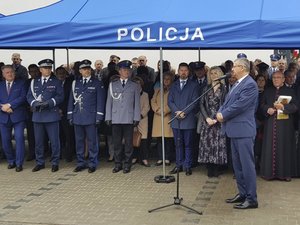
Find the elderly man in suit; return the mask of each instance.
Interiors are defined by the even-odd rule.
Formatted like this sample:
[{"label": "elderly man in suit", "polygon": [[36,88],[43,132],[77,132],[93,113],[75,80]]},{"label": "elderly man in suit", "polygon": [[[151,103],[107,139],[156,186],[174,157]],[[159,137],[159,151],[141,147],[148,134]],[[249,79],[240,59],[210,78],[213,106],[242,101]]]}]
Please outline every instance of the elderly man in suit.
[{"label": "elderly man in suit", "polygon": [[[4,65],[1,69],[3,73],[4,81],[0,82],[0,127],[1,134],[3,147],[6,158],[8,162],[8,169],[12,169],[16,167],[16,172],[19,172],[23,170],[24,153],[25,149],[24,134],[25,123],[26,117],[26,86],[24,80],[15,80],[15,72],[12,66],[8,65]],[[12,148],[12,142],[11,144],[12,134],[12,129],[14,129],[14,135],[16,143],[16,149],[15,154]]]},{"label": "elderly man in suit", "polygon": [[59,128],[59,122],[61,118],[58,105],[63,102],[64,97],[64,93],[61,81],[58,80],[52,73],[51,68],[52,70],[53,61],[50,59],[43,59],[38,64],[40,68],[41,75],[42,76],[32,80],[27,95],[27,100],[33,110],[32,120],[34,124],[35,143],[36,165],[31,171],[36,172],[45,168],[44,149],[44,144],[45,134],[47,134],[51,144],[52,155],[51,158],[52,167],[51,171],[55,172],[59,170],[60,147]]},{"label": "elderly man in suit", "polygon": [[258,88],[256,82],[249,76],[250,64],[246,58],[239,58],[234,61],[232,76],[236,77],[237,81],[232,87],[226,98],[224,103],[220,108],[217,114],[217,120],[223,123],[222,129],[231,140],[232,159],[237,185],[239,192],[235,197],[226,200],[227,203],[237,203],[233,208],[240,209],[244,209],[257,208],[258,206],[256,188],[256,176],[254,154],[254,149],[253,151],[255,137],[256,133],[255,114],[258,102]]},{"label": "elderly man in suit", "polygon": [[172,121],[171,126],[173,130],[174,137],[176,149],[176,166],[169,172],[172,174],[183,171],[183,167],[185,168],[187,177],[192,174],[191,166],[192,167],[193,154],[194,140],[196,128],[197,123],[196,112],[198,105],[196,104],[193,105],[185,111],[182,111],[185,107],[198,98],[200,94],[199,85],[193,80],[188,78],[189,74],[189,65],[186,63],[180,63],[178,70],[179,79],[173,83],[170,89],[168,99],[168,105],[171,110],[172,116],[178,117]]},{"label": "elderly man in suit", "polygon": [[[116,173],[123,169],[123,173],[129,173],[131,169],[131,161],[133,150],[133,130],[134,126],[137,126],[140,120],[141,111],[140,110],[140,90],[139,85],[129,79],[131,71],[130,69],[131,61],[125,60],[118,63],[119,69],[120,79],[115,80],[110,83],[107,97],[106,108],[106,113],[105,120],[108,124],[112,126],[112,137],[114,141],[114,150],[115,166],[112,172]],[[124,156],[124,169],[122,165],[123,157],[123,148],[122,141],[123,137],[125,141]]]},{"label": "elderly man in suit", "polygon": [[[79,172],[83,170],[88,166],[88,172],[91,173],[95,172],[98,162],[97,128],[104,118],[105,101],[106,95],[103,83],[96,78],[91,76],[91,61],[87,60],[80,61],[79,70],[82,76],[80,80],[73,81],[71,93],[69,98],[68,111],[68,117],[70,124],[74,124],[76,146],[77,162],[77,166],[74,170],[74,172]],[[85,149],[85,142],[87,139],[88,151],[89,155],[87,164],[85,161],[84,155]]]}]

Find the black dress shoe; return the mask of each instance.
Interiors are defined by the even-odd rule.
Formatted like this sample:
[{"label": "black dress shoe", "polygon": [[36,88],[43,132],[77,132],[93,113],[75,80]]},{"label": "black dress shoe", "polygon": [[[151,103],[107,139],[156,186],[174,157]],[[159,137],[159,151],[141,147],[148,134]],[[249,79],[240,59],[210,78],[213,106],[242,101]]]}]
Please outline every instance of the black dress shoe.
[{"label": "black dress shoe", "polygon": [[234,197],[229,199],[226,199],[226,203],[243,203],[245,201],[245,197],[243,197],[238,194]]},{"label": "black dress shoe", "polygon": [[116,173],[122,170],[122,167],[114,167],[112,171],[112,173]]},{"label": "black dress shoe", "polygon": [[36,172],[40,170],[45,168],[45,165],[36,165],[32,170],[32,172]]},{"label": "black dress shoe", "polygon": [[170,166],[172,164],[169,162],[165,162],[165,166]]},{"label": "black dress shoe", "polygon": [[131,169],[129,167],[125,167],[123,170],[124,175],[125,174],[129,173]]},{"label": "black dress shoe", "polygon": [[21,166],[16,166],[16,170],[15,168],[16,172],[21,172],[23,169],[23,167]]},{"label": "black dress shoe", "polygon": [[78,166],[72,171],[75,172],[81,172],[83,170],[87,168],[83,166]]},{"label": "black dress shoe", "polygon": [[59,170],[59,166],[57,165],[52,165],[52,167],[51,171],[53,172],[57,172]]},{"label": "black dress shoe", "polygon": [[141,163],[141,165],[146,167],[150,167],[150,164],[148,162],[147,164],[142,161],[141,161],[140,165]]},{"label": "black dress shoe", "polygon": [[9,164],[7,168],[10,169],[12,169],[16,167],[16,164],[14,162],[13,164]]},{"label": "black dress shoe", "polygon": [[187,168],[186,171],[186,176],[188,176],[192,175],[192,169],[191,168]]},{"label": "black dress shoe", "polygon": [[155,166],[161,166],[163,163],[163,161],[157,161],[155,164]]},{"label": "black dress shoe", "polygon": [[258,208],[258,203],[256,202],[251,202],[247,200],[246,200],[242,203],[234,205],[234,208],[237,209],[253,209]]},{"label": "black dress shoe", "polygon": [[89,167],[88,169],[88,173],[92,173],[95,172],[96,168],[94,167]]},{"label": "black dress shoe", "polygon": [[179,167],[175,167],[168,173],[171,174],[176,174],[178,172],[182,172],[183,170],[181,166]]}]

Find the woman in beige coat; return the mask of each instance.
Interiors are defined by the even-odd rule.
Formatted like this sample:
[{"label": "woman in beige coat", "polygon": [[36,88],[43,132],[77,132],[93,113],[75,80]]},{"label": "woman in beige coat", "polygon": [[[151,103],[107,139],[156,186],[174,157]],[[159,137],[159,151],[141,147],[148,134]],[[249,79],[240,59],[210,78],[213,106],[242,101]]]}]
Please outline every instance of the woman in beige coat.
[{"label": "woman in beige coat", "polygon": [[164,91],[163,95],[164,101],[164,107],[162,111],[161,106],[161,89],[156,89],[153,96],[151,100],[151,106],[154,113],[153,123],[152,136],[157,138],[157,142],[158,160],[155,165],[159,166],[163,164],[162,157],[162,142],[161,121],[161,114],[163,114],[164,120],[164,135],[165,157],[165,164],[170,166],[170,156],[172,148],[174,143],[173,138],[173,133],[169,123],[168,122],[171,118],[171,112],[169,107],[167,103],[168,101],[169,89],[173,81],[173,77],[174,77],[172,72],[165,72],[163,78]]},{"label": "woman in beige coat", "polygon": [[140,85],[140,91],[141,95],[140,97],[141,115],[141,119],[136,129],[142,134],[141,143],[139,148],[134,148],[132,163],[135,164],[137,160],[138,157],[140,161],[141,166],[142,165],[150,168],[150,164],[148,163],[149,149],[147,144],[148,126],[148,113],[150,109],[149,98],[147,93],[143,91],[142,87],[143,87],[144,82],[143,81],[140,77],[136,77],[132,80],[134,81]]}]

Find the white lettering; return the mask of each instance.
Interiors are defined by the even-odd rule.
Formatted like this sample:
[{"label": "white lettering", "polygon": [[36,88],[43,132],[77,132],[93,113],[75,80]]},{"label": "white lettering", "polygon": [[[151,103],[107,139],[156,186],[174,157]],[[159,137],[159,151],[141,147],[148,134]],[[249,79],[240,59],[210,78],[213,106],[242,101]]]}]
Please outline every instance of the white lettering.
[{"label": "white lettering", "polygon": [[175,35],[172,37],[170,37],[170,33],[171,31],[175,33],[176,34],[177,33],[177,29],[173,27],[171,27],[167,29],[165,33],[166,39],[170,41],[175,40],[176,40],[177,36]]},{"label": "white lettering", "polygon": [[159,41],[162,41],[163,32],[163,28],[161,26],[159,29]]},{"label": "white lettering", "polygon": [[151,29],[149,28],[147,28],[147,41],[149,42],[153,42],[158,40],[155,38],[151,38]]},{"label": "white lettering", "polygon": [[181,36],[178,38],[182,41],[184,41],[188,39],[189,33],[189,28],[185,28],[185,36]]},{"label": "white lettering", "polygon": [[[141,41],[143,39],[144,35],[144,33],[142,29],[137,27],[138,28],[133,28],[131,32],[131,39],[134,41]],[[138,33],[139,37],[137,37],[136,38],[135,33]]]},{"label": "white lettering", "polygon": [[128,29],[126,28],[120,28],[122,29],[118,29],[118,41],[120,41],[122,37],[124,37],[128,35]]},{"label": "white lettering", "polygon": [[195,30],[195,31],[191,39],[192,41],[196,39],[196,38],[200,38],[203,42],[204,41],[204,37],[200,27],[197,27]]}]

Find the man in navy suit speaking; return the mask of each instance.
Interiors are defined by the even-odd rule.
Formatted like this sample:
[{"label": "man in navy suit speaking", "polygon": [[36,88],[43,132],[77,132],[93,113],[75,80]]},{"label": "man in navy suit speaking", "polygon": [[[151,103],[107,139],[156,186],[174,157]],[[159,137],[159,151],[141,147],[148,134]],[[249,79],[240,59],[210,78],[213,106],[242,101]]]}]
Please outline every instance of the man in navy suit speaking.
[{"label": "man in navy suit speaking", "polygon": [[253,147],[256,133],[255,114],[258,102],[258,89],[255,81],[249,76],[250,64],[246,58],[239,58],[234,61],[232,76],[238,79],[231,89],[226,98],[224,103],[217,114],[217,120],[223,123],[222,129],[231,140],[232,159],[237,185],[239,192],[235,197],[226,200],[227,203],[237,203],[233,208],[240,209],[244,209],[257,208],[258,206],[256,190],[256,175],[254,159],[254,152]]}]

